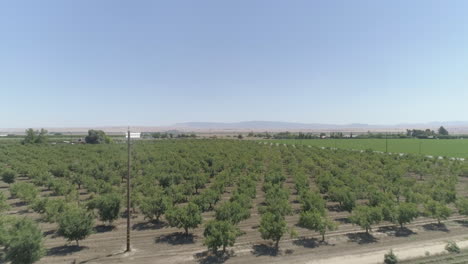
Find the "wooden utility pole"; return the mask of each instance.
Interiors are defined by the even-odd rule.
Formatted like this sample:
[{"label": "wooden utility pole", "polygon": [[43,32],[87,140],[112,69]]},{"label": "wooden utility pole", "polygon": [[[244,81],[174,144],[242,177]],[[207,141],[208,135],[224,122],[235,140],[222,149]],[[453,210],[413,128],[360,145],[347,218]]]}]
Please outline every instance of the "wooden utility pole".
[{"label": "wooden utility pole", "polygon": [[388,153],[388,132],[386,132],[386,151],[384,152]]},{"label": "wooden utility pole", "polygon": [[128,155],[127,166],[128,164],[127,183],[127,235],[126,248],[126,252],[127,252],[131,251],[130,242],[130,221],[131,217],[130,208],[130,160],[131,156],[130,145],[130,128],[128,128],[127,139]]}]

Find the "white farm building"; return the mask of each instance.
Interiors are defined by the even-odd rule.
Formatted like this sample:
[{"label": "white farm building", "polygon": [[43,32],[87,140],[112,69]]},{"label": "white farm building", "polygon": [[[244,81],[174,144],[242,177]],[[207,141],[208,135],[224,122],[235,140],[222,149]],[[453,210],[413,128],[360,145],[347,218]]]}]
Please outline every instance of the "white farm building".
[{"label": "white farm building", "polygon": [[[130,139],[140,139],[141,137],[141,133],[139,132],[131,132],[130,135]],[[125,133],[125,137],[128,138],[128,133]]]}]

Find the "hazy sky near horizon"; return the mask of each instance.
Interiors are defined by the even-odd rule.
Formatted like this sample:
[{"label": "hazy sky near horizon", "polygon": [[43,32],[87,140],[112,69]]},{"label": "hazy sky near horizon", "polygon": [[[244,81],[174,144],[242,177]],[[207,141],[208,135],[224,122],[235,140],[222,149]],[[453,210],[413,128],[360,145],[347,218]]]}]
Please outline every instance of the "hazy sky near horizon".
[{"label": "hazy sky near horizon", "polygon": [[234,0],[230,1],[208,0],[135,1],[93,0],[22,1],[0,2],[0,127],[147,125],[155,126],[192,121],[230,122],[256,120],[346,124],[351,123],[387,124],[416,122],[468,120],[468,1],[392,0],[384,1]]}]

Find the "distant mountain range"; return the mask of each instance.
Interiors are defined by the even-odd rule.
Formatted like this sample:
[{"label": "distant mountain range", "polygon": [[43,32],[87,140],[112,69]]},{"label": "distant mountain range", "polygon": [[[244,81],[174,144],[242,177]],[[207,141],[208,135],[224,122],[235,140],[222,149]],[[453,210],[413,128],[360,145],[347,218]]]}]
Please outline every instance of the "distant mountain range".
[{"label": "distant mountain range", "polygon": [[199,130],[269,130],[273,131],[280,130],[289,130],[293,131],[302,130],[356,130],[360,131],[365,130],[393,130],[418,129],[428,128],[432,129],[436,129],[441,126],[448,128],[457,129],[457,130],[462,128],[468,132],[468,121],[441,122],[419,123],[406,123],[391,125],[376,125],[356,123],[346,124],[341,125],[337,124],[307,123],[286,122],[266,121],[247,121],[243,122],[226,123],[218,122],[194,122],[178,123],[172,126],[186,130],[188,129]]},{"label": "distant mountain range", "polygon": [[[179,123],[169,126],[131,126],[131,131],[146,132],[178,131],[187,132],[262,132],[267,131],[271,132],[288,131],[295,132],[299,131],[310,132],[314,131],[327,132],[337,131],[346,132],[365,132],[370,131],[374,132],[385,131],[391,132],[404,131],[407,129],[425,129],[427,128],[435,130],[442,126],[448,129],[450,133],[455,134],[468,133],[468,121],[435,122],[423,123],[405,123],[389,125],[381,125],[354,123],[346,124],[301,123],[295,122],[262,121],[246,121],[242,122],[225,123],[223,122],[189,122]],[[44,127],[50,132],[73,133],[85,133],[90,129],[99,129],[109,133],[123,133],[127,130],[127,126],[111,126],[93,127]],[[26,128],[0,128],[0,135],[7,133],[23,134]]]},{"label": "distant mountain range", "polygon": [[173,126],[176,127],[184,128],[203,129],[213,129],[211,130],[222,129],[224,130],[229,129],[251,129],[255,130],[262,129],[267,130],[271,129],[275,130],[300,129],[323,129],[327,128],[332,129],[344,128],[345,127],[362,128],[366,127],[367,128],[372,126],[365,124],[355,124],[341,125],[331,124],[309,123],[282,122],[270,121],[245,121],[243,122],[228,123],[214,122],[194,122],[178,123]]}]

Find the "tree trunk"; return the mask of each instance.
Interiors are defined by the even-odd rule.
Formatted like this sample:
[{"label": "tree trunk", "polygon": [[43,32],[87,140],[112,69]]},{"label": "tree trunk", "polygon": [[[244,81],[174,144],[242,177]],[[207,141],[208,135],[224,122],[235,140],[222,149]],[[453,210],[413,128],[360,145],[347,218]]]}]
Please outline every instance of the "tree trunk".
[{"label": "tree trunk", "polygon": [[188,228],[184,227],[185,232],[185,236],[188,236]]},{"label": "tree trunk", "polygon": [[280,240],[279,239],[275,241],[275,250],[278,251],[279,247],[279,242]]},{"label": "tree trunk", "polygon": [[79,248],[79,240],[76,240],[76,243]]},{"label": "tree trunk", "polygon": [[326,241],[325,240],[325,233],[322,233],[322,242]]},{"label": "tree trunk", "polygon": [[223,253],[223,255],[226,251],[226,245],[223,245],[223,251],[222,249]]},{"label": "tree trunk", "polygon": [[369,229],[370,228],[366,227],[366,234],[369,234]]}]

